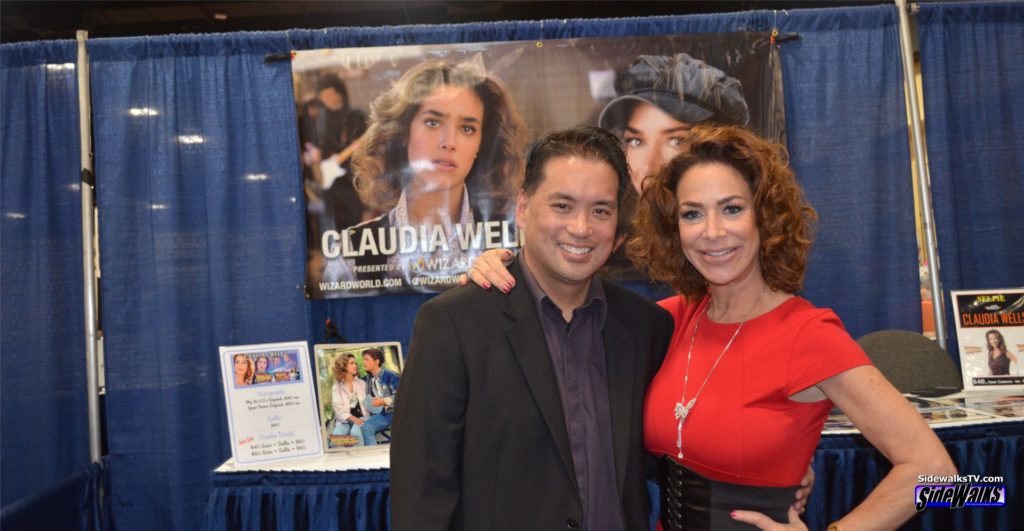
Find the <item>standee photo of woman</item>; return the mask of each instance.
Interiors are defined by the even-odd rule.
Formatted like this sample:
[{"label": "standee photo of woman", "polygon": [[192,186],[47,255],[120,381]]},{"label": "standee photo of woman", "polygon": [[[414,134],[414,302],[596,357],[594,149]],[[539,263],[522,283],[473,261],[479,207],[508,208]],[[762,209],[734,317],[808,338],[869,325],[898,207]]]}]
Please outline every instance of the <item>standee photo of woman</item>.
[{"label": "standee photo of woman", "polygon": [[1008,349],[1004,338],[1000,331],[993,329],[986,332],[986,344],[988,352],[988,366],[992,376],[1006,376],[1010,375],[1010,366],[1011,362],[1019,365],[1018,357]]}]

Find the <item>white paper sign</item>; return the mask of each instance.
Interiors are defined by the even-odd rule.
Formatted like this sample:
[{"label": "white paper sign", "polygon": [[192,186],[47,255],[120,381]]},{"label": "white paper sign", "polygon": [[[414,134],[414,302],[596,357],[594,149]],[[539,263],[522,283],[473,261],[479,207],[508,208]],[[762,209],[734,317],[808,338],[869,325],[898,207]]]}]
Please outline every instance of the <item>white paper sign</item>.
[{"label": "white paper sign", "polygon": [[310,367],[306,342],[283,343],[219,347],[232,451],[236,463],[244,465],[323,455],[313,377]]}]

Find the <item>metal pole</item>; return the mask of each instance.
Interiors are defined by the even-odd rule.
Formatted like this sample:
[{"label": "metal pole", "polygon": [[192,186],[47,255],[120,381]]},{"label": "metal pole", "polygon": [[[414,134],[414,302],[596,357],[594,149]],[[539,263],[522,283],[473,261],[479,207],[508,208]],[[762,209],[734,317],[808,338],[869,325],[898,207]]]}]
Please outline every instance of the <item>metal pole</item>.
[{"label": "metal pole", "polygon": [[92,462],[99,463],[102,457],[98,377],[96,279],[94,267],[94,200],[91,125],[91,106],[89,66],[86,49],[87,31],[79,30],[76,35],[77,39],[77,64],[81,158],[81,180],[80,184],[82,219],[83,273],[87,376],[87,398],[90,456]]},{"label": "metal pole", "polygon": [[911,118],[911,131],[917,168],[915,177],[919,186],[919,206],[921,213],[930,281],[937,342],[944,350],[947,346],[947,336],[941,284],[939,276],[939,267],[930,188],[930,175],[925,155],[924,138],[921,130],[917,86],[915,81],[913,55],[909,19],[906,0],[895,0],[899,17],[899,31],[909,109]]}]

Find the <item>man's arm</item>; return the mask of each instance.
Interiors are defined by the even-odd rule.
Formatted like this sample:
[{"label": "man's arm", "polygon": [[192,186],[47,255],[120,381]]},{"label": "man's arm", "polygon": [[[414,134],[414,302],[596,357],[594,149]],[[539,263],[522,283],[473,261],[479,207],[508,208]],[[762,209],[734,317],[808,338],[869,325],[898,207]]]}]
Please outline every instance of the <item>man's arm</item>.
[{"label": "man's arm", "polygon": [[394,404],[395,396],[397,393],[400,381],[400,376],[396,373],[388,369],[385,375],[386,382],[385,383],[390,390],[392,395],[383,397],[384,405],[389,406],[393,406]]},{"label": "man's arm", "polygon": [[391,470],[391,521],[393,530],[448,530],[461,495],[463,433],[468,396],[468,380],[457,340],[455,322],[448,313],[448,309],[434,300],[423,305],[416,318],[401,390],[397,395],[392,425]]}]

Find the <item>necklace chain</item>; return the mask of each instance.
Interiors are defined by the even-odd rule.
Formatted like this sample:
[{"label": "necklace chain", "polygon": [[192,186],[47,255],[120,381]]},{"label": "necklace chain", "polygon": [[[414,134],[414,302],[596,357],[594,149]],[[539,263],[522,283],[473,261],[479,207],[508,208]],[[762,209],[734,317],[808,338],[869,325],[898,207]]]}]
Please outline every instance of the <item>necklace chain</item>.
[{"label": "necklace chain", "polygon": [[677,420],[677,442],[678,457],[681,461],[683,457],[682,444],[682,428],[686,419],[719,363],[733,343],[745,323],[750,317],[764,293],[763,289],[748,312],[746,318],[739,323],[728,342],[711,367],[701,385],[694,396],[687,402],[685,398],[688,385],[689,369],[695,341],[700,323],[710,308],[710,301],[696,321],[688,350],[686,368],[684,375],[684,383],[681,400],[675,404],[674,415]]}]

